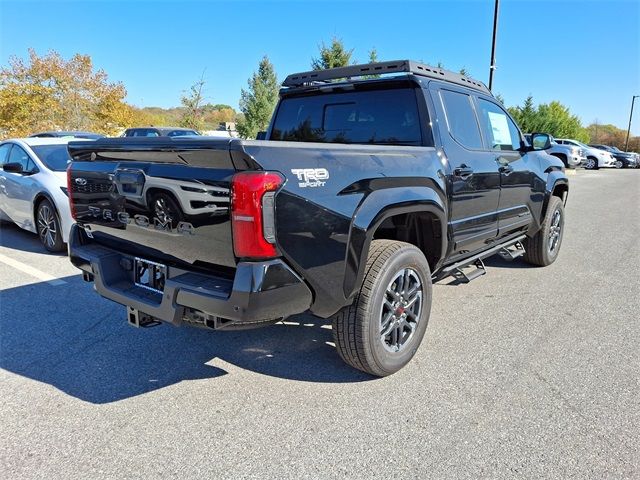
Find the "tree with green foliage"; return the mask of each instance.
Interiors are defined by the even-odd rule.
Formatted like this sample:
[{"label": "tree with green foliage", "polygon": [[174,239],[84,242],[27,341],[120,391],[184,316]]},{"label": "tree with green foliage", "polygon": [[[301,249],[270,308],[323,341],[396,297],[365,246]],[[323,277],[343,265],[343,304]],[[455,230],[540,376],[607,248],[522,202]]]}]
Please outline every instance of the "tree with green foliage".
[{"label": "tree with green foliage", "polygon": [[29,48],[27,60],[14,56],[9,57],[7,66],[0,67],[0,134],[9,137],[25,136],[40,130],[60,129],[65,130],[91,130],[107,134],[115,134],[122,128],[130,126],[138,122],[141,117],[139,110],[125,103],[126,90],[122,82],[111,82],[104,70],[95,69],[90,55],[75,54],[67,60],[54,50],[42,56],[38,55],[35,50]]},{"label": "tree with green foliage", "polygon": [[273,65],[265,55],[259,63],[258,71],[253,73],[252,77],[248,81],[248,90],[241,89],[240,110],[245,116],[237,126],[239,134],[244,138],[255,138],[258,132],[267,129],[269,123],[278,99],[279,87],[279,83]]},{"label": "tree with green foliage", "polygon": [[[369,52],[369,62],[367,63],[376,63],[379,61],[376,48],[374,46]],[[371,75],[367,75],[363,78],[369,79],[373,79],[380,78],[380,74],[375,74]]]},{"label": "tree with green foliage", "polygon": [[569,138],[585,142],[589,142],[589,133],[582,125],[579,119],[576,115],[572,115],[569,108],[557,101],[553,101],[548,104],[540,104],[536,107],[533,103],[533,99],[530,95],[522,106],[510,107],[509,112],[519,125],[522,130],[526,132],[541,132],[550,134],[555,137],[562,138]]},{"label": "tree with green foliage", "polygon": [[[334,36],[329,47],[324,42],[319,46],[320,54],[318,58],[313,58],[311,64],[312,70],[320,70],[347,66],[352,64],[352,59],[353,49],[349,50],[346,49],[341,39]],[[377,59],[377,53],[373,50]]]},{"label": "tree with green foliage", "polygon": [[376,63],[379,61],[377,51],[375,47],[373,47],[369,52],[369,62],[367,63]]},{"label": "tree with green foliage", "polygon": [[184,110],[181,117],[180,126],[198,130],[202,129],[203,124],[202,113],[202,106],[204,99],[203,90],[205,83],[204,72],[200,79],[190,87],[189,93],[182,96],[181,101]]}]

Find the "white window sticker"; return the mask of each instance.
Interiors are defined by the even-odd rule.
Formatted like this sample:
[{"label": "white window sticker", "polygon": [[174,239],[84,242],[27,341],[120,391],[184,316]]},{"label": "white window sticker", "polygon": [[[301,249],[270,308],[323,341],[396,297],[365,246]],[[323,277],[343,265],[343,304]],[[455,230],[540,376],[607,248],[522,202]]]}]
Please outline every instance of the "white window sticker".
[{"label": "white window sticker", "polygon": [[487,112],[493,136],[493,145],[510,145],[512,144],[507,118],[504,114],[492,112]]}]

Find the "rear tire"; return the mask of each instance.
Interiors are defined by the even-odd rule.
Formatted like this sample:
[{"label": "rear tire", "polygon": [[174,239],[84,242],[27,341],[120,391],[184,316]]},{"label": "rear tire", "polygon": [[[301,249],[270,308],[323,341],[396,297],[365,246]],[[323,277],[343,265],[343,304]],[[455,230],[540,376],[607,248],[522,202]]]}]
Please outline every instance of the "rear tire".
[{"label": "rear tire", "polygon": [[38,204],[36,212],[36,226],[38,235],[41,242],[45,249],[50,252],[56,253],[64,250],[64,244],[61,233],[60,223],[57,212],[49,200],[45,199]]},{"label": "rear tire", "polygon": [[547,266],[551,264],[556,260],[561,246],[564,230],[564,206],[562,200],[558,197],[552,196],[549,201],[546,213],[541,228],[534,237],[525,239],[525,251],[524,258],[528,263],[538,266]]},{"label": "rear tire", "polygon": [[333,320],[333,335],[337,351],[344,361],[355,368],[375,376],[387,376],[401,369],[412,359],[424,336],[429,318],[432,295],[431,275],[428,263],[423,253],[415,245],[391,240],[374,240],[369,251],[363,283],[352,304],[336,314]]}]

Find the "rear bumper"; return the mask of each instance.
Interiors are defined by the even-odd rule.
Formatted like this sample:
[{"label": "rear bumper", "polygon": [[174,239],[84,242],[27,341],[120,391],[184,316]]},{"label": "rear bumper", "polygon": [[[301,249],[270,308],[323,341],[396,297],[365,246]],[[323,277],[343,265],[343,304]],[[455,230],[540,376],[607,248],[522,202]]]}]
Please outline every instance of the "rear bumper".
[{"label": "rear bumper", "polygon": [[69,244],[69,258],[74,265],[89,275],[85,277],[94,281],[96,291],[102,296],[161,321],[178,325],[185,323],[225,329],[248,328],[306,311],[312,303],[312,294],[302,279],[280,259],[257,262],[239,262],[233,279],[203,274],[170,267],[163,293],[147,290],[134,284],[132,270],[125,268],[134,257],[94,243],[83,243],[84,235],[76,224],[72,226]]}]

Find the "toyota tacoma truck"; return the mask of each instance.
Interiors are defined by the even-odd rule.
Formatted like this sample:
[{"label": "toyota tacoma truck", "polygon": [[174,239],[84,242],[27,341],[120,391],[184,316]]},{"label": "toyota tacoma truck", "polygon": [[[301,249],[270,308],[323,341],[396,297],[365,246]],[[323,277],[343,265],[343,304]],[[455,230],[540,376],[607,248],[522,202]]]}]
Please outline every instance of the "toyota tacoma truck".
[{"label": "toyota tacoma truck", "polygon": [[250,328],[274,323],[306,311],[323,318],[331,317],[337,353],[351,366],[376,376],[391,375],[410,361],[425,335],[432,302],[432,282],[453,275],[455,284],[468,282],[485,273],[484,258],[497,254],[509,259],[520,257],[532,265],[545,266],[556,261],[563,238],[568,182],[561,161],[543,152],[551,145],[549,135],[533,133],[531,145],[485,85],[465,76],[407,60],[344,67],[289,75],[283,83],[278,104],[264,140],[193,138],[121,138],[69,144],[68,193],[75,222],[69,242],[70,260],[101,295],[125,306],[129,324],[149,327],[162,322],[224,330]]}]

